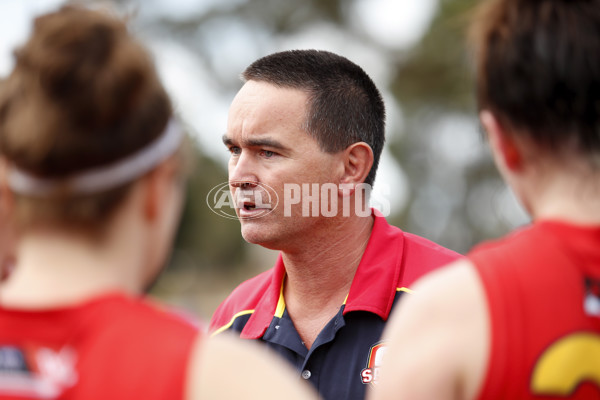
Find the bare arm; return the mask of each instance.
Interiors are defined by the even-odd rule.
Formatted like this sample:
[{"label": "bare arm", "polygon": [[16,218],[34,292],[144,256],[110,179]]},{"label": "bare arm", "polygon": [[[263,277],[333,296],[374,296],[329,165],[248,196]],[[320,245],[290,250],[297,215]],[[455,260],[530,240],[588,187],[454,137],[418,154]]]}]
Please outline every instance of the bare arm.
[{"label": "bare arm", "polygon": [[414,293],[402,300],[384,333],[384,340],[389,342],[383,365],[381,382],[369,394],[369,399],[374,400],[396,399],[400,398],[415,400],[474,399],[483,380],[487,363],[489,338],[486,300],[478,277],[468,260],[460,260],[443,269],[430,274],[415,285]]},{"label": "bare arm", "polygon": [[223,334],[210,339],[206,338],[197,342],[191,357],[187,381],[187,399],[201,400],[224,399],[251,399],[263,400],[276,399],[295,400],[318,399],[316,392],[305,382],[300,380],[290,367],[266,349],[259,346],[255,343]]}]

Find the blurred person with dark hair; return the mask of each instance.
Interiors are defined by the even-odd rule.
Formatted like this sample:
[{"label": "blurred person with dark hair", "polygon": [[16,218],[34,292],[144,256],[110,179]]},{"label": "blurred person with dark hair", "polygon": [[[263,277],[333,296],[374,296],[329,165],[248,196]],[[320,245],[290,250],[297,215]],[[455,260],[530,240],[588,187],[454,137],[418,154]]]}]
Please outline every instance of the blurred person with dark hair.
[{"label": "blurred person with dark hair", "polygon": [[273,268],[243,283],[222,303],[213,316],[210,329],[216,334],[232,330],[245,339],[259,340],[282,356],[327,399],[363,399],[367,385],[376,383],[379,355],[385,352],[380,336],[391,309],[416,278],[457,258],[457,254],[422,238],[389,225],[383,215],[368,207],[368,186],[373,184],[384,142],[385,110],[380,93],[366,72],[348,59],[326,51],[296,50],[271,54],[252,63],[242,74],[244,84],[231,105],[224,142],[231,154],[229,165],[229,182],[244,240],[281,252]]},{"label": "blurred person with dark hair", "polygon": [[[128,32],[125,23],[110,14],[72,6],[36,18],[32,35],[24,46],[15,52],[16,66],[0,91],[0,152],[9,164],[1,186],[8,186],[13,206],[10,213],[19,233],[17,264],[12,274],[0,285],[0,399],[127,399],[240,398],[273,399],[285,389],[287,398],[308,398],[311,393],[269,355],[227,338],[210,342],[192,323],[144,298],[143,293],[160,272],[171,246],[184,196],[182,146],[184,134],[173,118],[170,100],[160,82],[149,54]],[[266,378],[275,380],[268,385],[262,383]]]},{"label": "blurred person with dark hair", "polygon": [[415,285],[415,294],[400,304],[384,337],[391,343],[383,363],[381,385],[372,392],[372,399],[587,399],[600,399],[600,0],[486,0],[481,6],[471,28],[476,54],[479,115],[499,171],[533,219],[533,223],[501,239],[477,246],[465,259],[427,277]]}]

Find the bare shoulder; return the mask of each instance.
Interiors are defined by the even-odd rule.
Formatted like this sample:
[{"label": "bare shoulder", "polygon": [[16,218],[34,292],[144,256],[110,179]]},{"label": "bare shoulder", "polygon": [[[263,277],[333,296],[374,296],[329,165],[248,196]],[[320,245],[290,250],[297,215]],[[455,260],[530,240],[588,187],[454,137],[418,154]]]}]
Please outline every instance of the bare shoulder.
[{"label": "bare shoulder", "polygon": [[417,312],[423,306],[427,311],[434,312],[436,317],[445,317],[443,318],[428,318],[422,313],[416,313],[422,318],[424,323],[438,324],[459,316],[467,318],[473,314],[467,309],[478,306],[474,300],[479,300],[480,296],[484,295],[479,278],[472,263],[466,259],[460,259],[423,277],[413,287],[413,296],[407,296],[401,307],[411,309],[417,308]]},{"label": "bare shoulder", "polygon": [[[434,329],[445,327],[451,332],[458,334],[470,327],[464,324],[478,318],[476,311],[482,311],[482,306],[485,302],[485,295],[476,272],[471,263],[465,259],[461,259],[450,264],[425,276],[414,285],[412,294],[404,297],[393,314],[386,330],[385,335],[388,340],[395,340],[396,336],[411,335],[416,331]],[[446,334],[439,334],[439,341],[446,341],[457,339]]]},{"label": "bare shoulder", "polygon": [[262,400],[279,399],[284,392],[287,400],[295,400],[318,399],[317,395],[310,386],[296,376],[291,368],[267,349],[252,341],[240,339],[227,334],[223,334],[210,338],[203,338],[198,340],[191,356],[188,370],[186,394],[186,399],[258,399]]},{"label": "bare shoulder", "polygon": [[394,312],[384,334],[384,340],[389,344],[383,368],[381,384],[371,394],[373,399],[390,399],[400,396],[413,399],[470,399],[475,397],[484,373],[488,350],[488,328],[485,294],[475,270],[469,260],[461,259],[446,267],[429,274],[415,284],[411,295],[405,296]]}]

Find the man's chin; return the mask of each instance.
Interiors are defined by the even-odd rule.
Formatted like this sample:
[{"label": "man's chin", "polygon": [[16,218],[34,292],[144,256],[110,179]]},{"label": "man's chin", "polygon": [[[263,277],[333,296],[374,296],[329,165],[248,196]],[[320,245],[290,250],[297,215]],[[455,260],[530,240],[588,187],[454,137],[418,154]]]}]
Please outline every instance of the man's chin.
[{"label": "man's chin", "polygon": [[260,229],[256,229],[256,227],[246,227],[242,226],[241,232],[243,239],[247,242],[252,244],[256,244],[262,246],[266,248],[273,249],[274,244],[275,240],[275,236],[273,232],[269,232],[264,228]]},{"label": "man's chin", "polygon": [[255,232],[247,232],[242,229],[242,236],[245,241],[252,244],[256,244],[261,245],[265,242],[265,238],[262,235]]}]

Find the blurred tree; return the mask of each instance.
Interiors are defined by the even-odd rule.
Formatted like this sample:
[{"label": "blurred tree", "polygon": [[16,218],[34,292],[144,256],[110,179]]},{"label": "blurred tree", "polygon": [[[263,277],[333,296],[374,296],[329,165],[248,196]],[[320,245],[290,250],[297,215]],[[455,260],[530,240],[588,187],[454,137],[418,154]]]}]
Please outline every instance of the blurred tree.
[{"label": "blurred tree", "polygon": [[[465,39],[465,30],[468,14],[475,4],[475,0],[446,0],[441,2],[429,29],[418,44],[396,63],[396,73],[389,88],[401,104],[406,115],[404,133],[388,144],[393,154],[402,164],[413,189],[408,205],[401,214],[392,221],[409,231],[421,234],[460,252],[464,252],[487,235],[467,218],[466,198],[473,186],[495,175],[490,158],[478,158],[470,165],[453,165],[445,160],[435,156],[435,148],[440,126],[449,123],[443,119],[451,115],[463,115],[470,120],[473,127],[477,126],[473,81]],[[485,169],[487,174],[470,174],[471,169],[478,170]],[[441,206],[445,212],[430,212]],[[462,132],[449,132],[450,137]],[[458,183],[457,177],[464,177]]]}]

